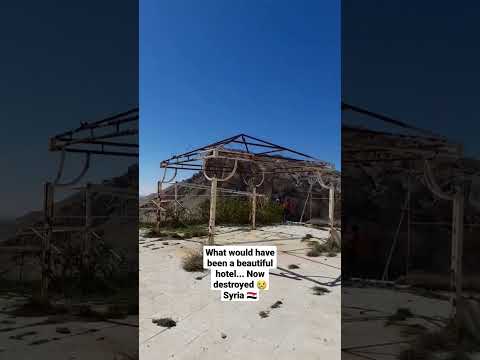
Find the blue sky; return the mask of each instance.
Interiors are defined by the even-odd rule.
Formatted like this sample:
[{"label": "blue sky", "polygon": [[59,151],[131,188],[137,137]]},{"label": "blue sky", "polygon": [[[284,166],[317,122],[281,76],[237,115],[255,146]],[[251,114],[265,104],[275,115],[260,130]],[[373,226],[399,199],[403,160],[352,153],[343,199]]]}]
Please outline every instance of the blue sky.
[{"label": "blue sky", "polygon": [[140,193],[145,194],[153,192],[160,174],[159,162],[173,155],[240,133],[244,133],[304,152],[320,159],[332,162],[340,169],[340,2],[335,0],[323,1],[312,0],[296,1],[197,1],[191,0],[169,1],[141,0],[140,5]]}]

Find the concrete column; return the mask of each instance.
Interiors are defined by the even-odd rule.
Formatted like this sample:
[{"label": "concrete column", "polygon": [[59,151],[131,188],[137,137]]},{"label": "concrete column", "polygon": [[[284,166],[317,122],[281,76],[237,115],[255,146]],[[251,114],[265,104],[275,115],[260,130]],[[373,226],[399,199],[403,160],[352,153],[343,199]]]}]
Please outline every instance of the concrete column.
[{"label": "concrete column", "polygon": [[157,233],[161,232],[160,231],[161,213],[160,207],[161,205],[161,194],[160,196],[162,189],[162,182],[158,181],[157,186],[157,202],[158,202],[156,206],[157,206],[156,215],[156,223],[155,228]]},{"label": "concrete column", "polygon": [[216,209],[217,187],[217,179],[218,178],[214,177],[211,182],[210,208],[209,228],[208,229],[208,245],[214,245],[214,239],[215,223]]},{"label": "concrete column", "polygon": [[333,228],[334,224],[334,205],[335,200],[334,193],[334,187],[330,187],[329,190],[329,217],[330,227]]},{"label": "concrete column", "polygon": [[251,211],[252,217],[251,229],[254,230],[255,230],[256,226],[256,205],[257,199],[256,186],[253,186],[252,195]]},{"label": "concrete column", "polygon": [[89,257],[91,245],[91,237],[92,215],[92,199],[91,184],[87,184],[85,188],[85,227],[83,239],[84,241],[83,249],[84,251],[84,255],[83,259],[84,265],[88,266],[89,262]]},{"label": "concrete column", "polygon": [[462,300],[463,264],[462,260],[463,256],[463,238],[464,216],[464,196],[463,189],[459,189],[455,194],[453,200],[452,238],[451,265],[451,286],[454,293],[451,300],[452,304],[452,310],[458,329],[461,325],[463,298]]},{"label": "concrete column", "polygon": [[51,267],[50,250],[50,245],[52,238],[53,231],[52,231],[54,212],[54,188],[51,183],[47,182],[44,187],[44,235],[42,242],[41,286],[41,290],[40,294],[41,300],[45,302],[48,301],[49,275]]},{"label": "concrete column", "polygon": [[175,182],[174,185],[174,214],[176,218],[178,214],[177,200],[178,202],[178,195],[177,182]]}]

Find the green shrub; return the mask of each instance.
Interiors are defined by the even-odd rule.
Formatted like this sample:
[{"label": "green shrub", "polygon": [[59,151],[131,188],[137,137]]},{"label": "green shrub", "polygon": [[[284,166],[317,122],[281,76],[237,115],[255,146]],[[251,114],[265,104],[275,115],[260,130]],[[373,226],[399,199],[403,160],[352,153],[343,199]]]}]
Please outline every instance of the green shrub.
[{"label": "green shrub", "polygon": [[283,218],[283,209],[281,205],[272,201],[268,201],[260,205],[257,209],[257,224],[268,225],[279,223],[281,223]]},{"label": "green shrub", "polygon": [[[251,209],[251,200],[246,198],[221,198],[217,200],[216,217],[216,224],[223,225],[246,225],[251,223],[250,215]],[[256,219],[256,223],[260,225],[269,225],[282,222],[283,210],[279,204],[271,201],[266,201],[257,203]],[[208,199],[200,205],[200,217],[204,222],[208,222],[209,219],[210,203]]]}]

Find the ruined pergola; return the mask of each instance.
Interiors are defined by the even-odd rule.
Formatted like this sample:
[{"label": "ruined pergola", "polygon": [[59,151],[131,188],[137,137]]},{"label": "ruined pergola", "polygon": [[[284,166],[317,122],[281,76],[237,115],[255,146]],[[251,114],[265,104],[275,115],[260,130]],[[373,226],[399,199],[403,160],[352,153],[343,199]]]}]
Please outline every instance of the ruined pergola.
[{"label": "ruined pergola", "polygon": [[[460,321],[459,310],[462,303],[462,267],[463,247],[465,185],[471,179],[472,173],[468,165],[468,161],[464,158],[462,145],[453,143],[443,137],[382,114],[342,102],[342,120],[349,113],[380,121],[395,127],[397,131],[393,132],[373,130],[366,127],[352,126],[342,123],[342,162],[361,167],[369,164],[383,162],[396,162],[408,175],[408,182],[406,198],[402,208],[400,221],[395,232],[382,276],[382,280],[388,280],[388,272],[393,253],[397,245],[400,227],[406,216],[408,244],[410,247],[410,227],[416,224],[410,219],[411,206],[410,178],[413,173],[417,174],[426,186],[435,197],[452,203],[450,281],[452,293],[451,301],[453,317]],[[451,187],[447,190],[441,187],[434,170],[437,164],[447,164],[452,171],[448,176]],[[380,136],[383,143],[378,142]],[[408,273],[408,258],[407,260],[407,275]],[[479,204],[473,204],[478,208]]]},{"label": "ruined pergola", "polygon": [[[162,208],[162,204],[169,201],[162,198],[162,188],[164,184],[172,183],[176,177],[179,170],[199,172],[210,182],[210,206],[208,236],[208,244],[214,244],[214,239],[217,192],[237,193],[251,197],[251,227],[255,230],[256,205],[257,197],[264,194],[257,194],[257,190],[263,183],[266,175],[289,174],[293,176],[297,183],[306,179],[309,185],[309,192],[310,200],[312,187],[317,184],[329,191],[329,222],[332,229],[334,225],[334,196],[335,190],[340,191],[340,179],[339,174],[330,163],[316,159],[304,153],[244,134],[240,134],[172,157],[161,162],[160,166],[163,170],[163,177],[158,183],[157,198],[151,202],[155,205],[157,217],[157,228],[160,223],[160,215]],[[248,192],[244,192],[218,187],[218,182],[225,182],[232,178],[235,174],[239,174],[248,188]],[[176,195],[173,203],[178,204]],[[166,175],[170,169],[171,175]],[[174,183],[176,194],[176,183]],[[302,214],[305,210],[306,202]]]},{"label": "ruined pergola", "polygon": [[[93,228],[93,221],[97,216],[92,215],[92,202],[94,194],[107,193],[125,201],[138,199],[138,191],[102,184],[92,184],[88,183],[83,186],[78,185],[91,167],[91,159],[93,155],[105,156],[138,158],[138,142],[136,138],[138,132],[139,108],[132,109],[94,122],[82,122],[79,127],[51,137],[49,143],[49,152],[60,152],[60,161],[58,171],[53,181],[44,183],[44,227],[31,227],[19,229],[16,236],[35,236],[41,240],[41,246],[37,251],[41,251],[41,299],[46,300],[48,295],[49,279],[52,259],[51,254],[52,250],[61,255],[62,251],[52,244],[53,233],[80,233],[83,238],[85,255],[90,250],[92,238],[101,241],[101,236],[96,233]],[[80,219],[75,219],[76,225],[62,223],[69,217],[55,214],[55,189],[69,189],[84,193],[84,212]],[[84,162],[83,167],[77,176],[68,181],[62,181],[67,153],[84,154]],[[19,247],[18,252],[29,251],[29,248]],[[123,217],[133,217],[135,216],[123,213]]]}]

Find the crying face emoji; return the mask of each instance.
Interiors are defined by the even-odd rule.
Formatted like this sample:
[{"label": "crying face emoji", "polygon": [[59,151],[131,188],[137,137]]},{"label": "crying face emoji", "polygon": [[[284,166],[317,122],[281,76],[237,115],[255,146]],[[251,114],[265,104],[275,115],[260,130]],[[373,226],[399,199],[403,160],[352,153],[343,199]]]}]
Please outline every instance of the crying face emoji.
[{"label": "crying face emoji", "polygon": [[267,282],[265,280],[261,279],[257,281],[257,288],[261,290],[263,290],[267,288]]}]

